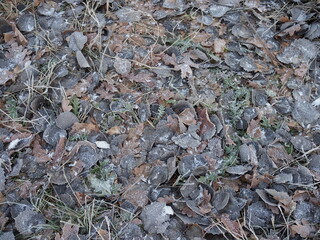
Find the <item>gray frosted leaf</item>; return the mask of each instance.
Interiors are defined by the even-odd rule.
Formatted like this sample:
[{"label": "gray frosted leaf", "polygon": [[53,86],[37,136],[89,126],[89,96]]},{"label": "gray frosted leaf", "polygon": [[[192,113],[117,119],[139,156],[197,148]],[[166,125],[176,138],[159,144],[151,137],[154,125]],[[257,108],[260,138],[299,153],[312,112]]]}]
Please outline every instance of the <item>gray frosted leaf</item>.
[{"label": "gray frosted leaf", "polygon": [[250,223],[251,226],[256,227],[264,227],[268,226],[271,222],[271,219],[273,215],[271,211],[272,210],[267,209],[262,202],[254,202],[256,203],[252,203],[248,208],[247,215],[246,214],[247,220],[247,222]]},{"label": "gray frosted leaf", "polygon": [[307,151],[311,149],[314,145],[311,141],[307,139],[303,136],[295,136],[291,138],[291,142],[296,150],[301,151]]},{"label": "gray frosted leaf", "polygon": [[248,166],[238,165],[237,166],[233,166],[228,168],[226,171],[231,174],[239,175],[243,175],[244,174],[252,169],[252,166],[250,166],[246,165]]},{"label": "gray frosted leaf", "polygon": [[55,146],[59,140],[59,139],[67,136],[67,132],[64,130],[57,127],[56,124],[50,124],[45,130],[43,134],[43,139],[49,144],[53,146]]},{"label": "gray frosted leaf", "polygon": [[117,17],[118,17],[121,22],[136,22],[140,21],[141,17],[141,12],[139,11],[134,10],[130,8],[125,7],[123,8],[122,8],[115,13]]},{"label": "gray frosted leaf", "polygon": [[216,17],[218,18],[223,16],[226,12],[230,10],[230,8],[228,7],[218,5],[214,4],[212,4],[209,9],[209,12],[212,17]]},{"label": "gray frosted leaf", "polygon": [[286,47],[282,54],[281,54],[277,56],[278,60],[284,63],[289,64],[293,64],[298,65],[302,63],[307,63],[312,60],[316,56],[318,51],[316,45],[312,42],[306,39],[298,39],[293,42],[292,42],[290,46]]},{"label": "gray frosted leaf", "polygon": [[43,3],[39,3],[41,4],[39,5],[37,10],[39,14],[46,16],[52,16],[55,12],[55,8],[50,5],[50,4],[42,2]]},{"label": "gray frosted leaf", "polygon": [[127,74],[131,71],[131,66],[132,68],[131,62],[125,59],[123,59],[117,58],[114,63],[114,67],[117,73],[122,74],[122,75]]},{"label": "gray frosted leaf", "polygon": [[18,27],[20,31],[29,32],[33,31],[35,28],[35,19],[33,15],[31,14],[25,14],[21,16],[17,22],[17,27]]},{"label": "gray frosted leaf", "polygon": [[0,165],[0,191],[6,190],[5,189],[5,174],[3,169]]},{"label": "gray frosted leaf", "polygon": [[79,121],[76,115],[71,112],[63,112],[57,116],[56,123],[57,126],[62,129],[66,129],[72,126],[74,123],[79,122]]},{"label": "gray frosted leaf", "polygon": [[90,66],[84,55],[83,55],[81,51],[77,51],[76,54],[76,58],[78,63],[81,68],[90,68]]},{"label": "gray frosted leaf", "polygon": [[320,115],[316,108],[309,103],[310,102],[302,101],[298,101],[300,102],[296,102],[294,108],[292,112],[292,117],[299,123],[304,126],[309,124],[317,120],[318,119]]},{"label": "gray frosted leaf", "polygon": [[194,138],[191,133],[184,133],[186,134],[177,135],[179,136],[172,137],[172,139],[174,142],[176,144],[185,149],[189,147],[191,148],[195,148],[199,146],[201,144],[200,140],[200,136],[198,139]]},{"label": "gray frosted leaf", "polygon": [[315,22],[311,24],[308,30],[305,35],[305,37],[311,40],[315,40],[313,39],[320,37],[320,22]]},{"label": "gray frosted leaf", "polygon": [[253,59],[247,56],[246,56],[240,59],[240,65],[245,71],[249,72],[256,71],[257,69],[257,67]]},{"label": "gray frosted leaf", "polygon": [[45,219],[43,215],[32,210],[26,210],[22,212],[15,218],[15,226],[16,228],[21,234],[26,235],[36,232],[36,230],[41,228],[41,225],[45,224]]},{"label": "gray frosted leaf", "polygon": [[169,225],[170,215],[173,215],[174,213],[172,208],[164,203],[154,202],[144,208],[141,214],[141,221],[142,219],[144,229],[149,233],[159,233],[157,234],[165,233]]},{"label": "gray frosted leaf", "polygon": [[69,44],[69,48],[73,50],[74,51],[80,51],[82,50],[84,46],[87,41],[87,36],[84,36],[82,32],[75,32],[70,35],[68,43]]}]

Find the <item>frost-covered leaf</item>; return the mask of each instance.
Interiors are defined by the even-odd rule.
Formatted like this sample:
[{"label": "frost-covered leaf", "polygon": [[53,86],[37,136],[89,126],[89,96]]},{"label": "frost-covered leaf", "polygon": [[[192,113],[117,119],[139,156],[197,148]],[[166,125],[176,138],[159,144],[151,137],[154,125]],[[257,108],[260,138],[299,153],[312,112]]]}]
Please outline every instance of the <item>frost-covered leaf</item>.
[{"label": "frost-covered leaf", "polygon": [[117,73],[124,75],[129,73],[131,70],[131,66],[132,68],[131,62],[125,59],[116,58],[115,62],[114,63],[115,71],[116,69]]},{"label": "frost-covered leaf", "polygon": [[74,51],[81,51],[83,48],[88,39],[86,35],[85,37],[82,32],[75,32],[71,34],[69,38],[67,38],[68,44],[69,44],[69,48],[73,50]]},{"label": "frost-covered leaf", "polygon": [[81,51],[76,51],[76,58],[78,63],[81,68],[89,68],[90,66],[87,60],[84,55],[83,55]]},{"label": "frost-covered leaf", "polygon": [[99,193],[103,195],[110,194],[114,193],[114,192],[115,176],[110,176],[110,178],[103,180],[96,177],[95,175],[91,174],[88,177],[89,183],[96,193]]},{"label": "frost-covered leaf", "polygon": [[154,202],[144,208],[141,214],[141,219],[143,223],[143,226],[146,231],[150,233],[156,233],[160,234],[166,232],[169,225],[170,215],[173,215],[174,213],[172,208],[164,203]]}]

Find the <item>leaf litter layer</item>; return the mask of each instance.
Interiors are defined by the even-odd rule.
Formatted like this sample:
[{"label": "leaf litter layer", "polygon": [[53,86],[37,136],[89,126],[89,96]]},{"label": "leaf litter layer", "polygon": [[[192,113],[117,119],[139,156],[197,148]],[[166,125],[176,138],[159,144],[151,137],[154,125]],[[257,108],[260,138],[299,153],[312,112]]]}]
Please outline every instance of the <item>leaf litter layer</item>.
[{"label": "leaf litter layer", "polygon": [[103,0],[27,1],[10,0],[0,3],[0,117],[0,189],[1,193],[0,224],[1,228],[0,239],[253,239],[319,239],[320,205],[319,182],[320,178],[319,85],[320,81],[319,62],[319,1],[195,0],[131,1]]}]

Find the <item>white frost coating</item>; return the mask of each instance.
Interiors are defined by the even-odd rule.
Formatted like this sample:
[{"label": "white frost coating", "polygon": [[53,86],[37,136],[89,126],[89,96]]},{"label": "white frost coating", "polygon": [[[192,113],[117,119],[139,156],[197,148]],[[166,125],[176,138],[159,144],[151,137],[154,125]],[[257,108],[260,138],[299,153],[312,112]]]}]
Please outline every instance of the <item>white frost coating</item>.
[{"label": "white frost coating", "polygon": [[16,139],[11,142],[10,143],[8,147],[8,150],[14,149],[17,145],[21,139]]},{"label": "white frost coating", "polygon": [[110,148],[110,144],[109,144],[105,141],[96,141],[95,143],[98,148],[105,149],[109,149]]},{"label": "white frost coating", "polygon": [[320,97],[318,98],[312,102],[312,105],[315,106],[315,107],[320,105]]},{"label": "white frost coating", "polygon": [[173,209],[169,206],[165,206],[163,209],[162,214],[164,215],[168,215],[166,214],[170,215],[173,215],[174,213]]}]

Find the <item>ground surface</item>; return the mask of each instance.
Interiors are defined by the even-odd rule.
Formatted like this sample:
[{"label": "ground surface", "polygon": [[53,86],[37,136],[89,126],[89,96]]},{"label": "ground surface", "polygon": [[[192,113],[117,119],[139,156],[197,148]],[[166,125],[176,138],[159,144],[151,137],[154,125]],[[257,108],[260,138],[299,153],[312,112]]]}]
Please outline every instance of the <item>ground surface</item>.
[{"label": "ground surface", "polygon": [[319,239],[320,206],[320,114],[319,1],[210,0],[156,0],[150,1],[86,0],[20,0],[0,1],[0,120],[0,203],[0,239],[231,239]]}]

